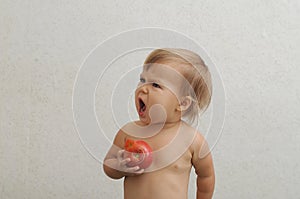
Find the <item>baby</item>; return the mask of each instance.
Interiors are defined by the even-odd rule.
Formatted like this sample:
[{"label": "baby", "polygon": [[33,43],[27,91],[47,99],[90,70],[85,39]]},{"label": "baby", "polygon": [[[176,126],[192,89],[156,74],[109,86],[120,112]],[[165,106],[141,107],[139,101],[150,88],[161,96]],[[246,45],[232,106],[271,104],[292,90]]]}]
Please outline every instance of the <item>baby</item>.
[{"label": "baby", "polygon": [[[207,67],[201,58],[193,52],[183,49],[156,49],[145,60],[139,83],[135,92],[135,104],[139,116],[139,120],[128,124],[121,128],[115,137],[113,144],[105,158],[103,166],[105,173],[110,177],[114,179],[119,179],[124,177],[124,199],[164,199],[168,198],[177,199],[188,199],[188,186],[191,168],[194,167],[197,178],[197,199],[207,199],[212,198],[214,189],[215,179],[213,163],[209,148],[203,136],[195,129],[191,125],[200,113],[200,111],[205,111],[209,104],[211,99],[211,77]],[[130,164],[133,160],[126,154],[125,147],[128,140],[141,140],[149,145],[152,149],[150,166],[145,168],[138,165]]]}]

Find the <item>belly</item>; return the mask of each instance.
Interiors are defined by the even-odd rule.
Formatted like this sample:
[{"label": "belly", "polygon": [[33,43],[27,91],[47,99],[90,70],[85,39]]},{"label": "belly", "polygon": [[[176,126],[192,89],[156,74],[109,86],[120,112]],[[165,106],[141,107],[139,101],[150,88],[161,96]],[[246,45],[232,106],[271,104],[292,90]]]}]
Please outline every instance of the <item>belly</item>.
[{"label": "belly", "polygon": [[[174,161],[170,164],[162,168],[152,170],[152,172],[146,172],[142,175],[131,177],[126,177],[124,181],[124,198],[127,199],[143,198],[144,199],[163,199],[167,198],[178,199],[186,199],[187,197],[189,178],[192,165],[191,164],[191,154],[188,150],[180,157]],[[161,156],[154,158],[153,164],[154,168],[156,164],[164,160],[167,157]]]},{"label": "belly", "polygon": [[139,176],[130,177],[126,177],[124,183],[124,191],[125,199],[145,198],[146,199],[163,199],[168,198],[179,199],[183,199],[187,198],[188,185],[189,179],[190,169],[186,168],[184,172],[179,165],[174,164],[169,166],[169,167],[161,170],[149,173],[145,173]]}]

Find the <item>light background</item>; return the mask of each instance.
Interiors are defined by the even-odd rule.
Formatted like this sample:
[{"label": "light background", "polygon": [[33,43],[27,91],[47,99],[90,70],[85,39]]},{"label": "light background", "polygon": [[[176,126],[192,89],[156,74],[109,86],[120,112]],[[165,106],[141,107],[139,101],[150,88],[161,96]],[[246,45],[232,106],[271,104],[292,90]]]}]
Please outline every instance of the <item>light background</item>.
[{"label": "light background", "polygon": [[[299,198],[300,176],[300,137],[299,133],[300,125],[300,70],[299,66],[300,60],[300,2],[295,0],[261,1],[257,0],[219,1],[213,0],[164,2],[160,1],[80,1],[76,0],[58,1],[16,1],[0,0],[0,198],[122,198],[122,181],[114,181],[104,175],[101,165],[90,156],[81,143],[74,126],[72,112],[72,91],[76,74],[85,57],[96,45],[109,37],[122,31],[148,26],[172,29],[188,35],[204,47],[217,66],[223,79],[226,92],[226,118],[222,136],[213,152],[216,174],[216,186],[214,198]],[[194,174],[192,173],[189,194],[189,198],[194,198],[195,193]]]}]

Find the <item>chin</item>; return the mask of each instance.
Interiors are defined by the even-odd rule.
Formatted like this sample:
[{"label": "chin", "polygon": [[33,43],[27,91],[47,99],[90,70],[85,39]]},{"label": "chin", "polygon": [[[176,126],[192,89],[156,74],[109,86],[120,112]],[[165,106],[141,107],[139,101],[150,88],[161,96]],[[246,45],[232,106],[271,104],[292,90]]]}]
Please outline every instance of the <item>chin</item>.
[{"label": "chin", "polygon": [[139,121],[147,125],[151,124],[151,120],[147,118],[141,117],[140,116]]}]

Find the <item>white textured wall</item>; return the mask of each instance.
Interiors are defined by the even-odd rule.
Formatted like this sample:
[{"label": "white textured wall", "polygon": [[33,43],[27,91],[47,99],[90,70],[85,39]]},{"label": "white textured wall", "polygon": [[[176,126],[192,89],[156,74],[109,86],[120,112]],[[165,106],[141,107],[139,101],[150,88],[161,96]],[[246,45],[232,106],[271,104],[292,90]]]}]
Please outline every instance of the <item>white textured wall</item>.
[{"label": "white textured wall", "polygon": [[[171,29],[184,33],[194,39],[206,49],[220,70],[226,90],[226,119],[222,136],[213,152],[216,172],[216,188],[214,198],[299,198],[300,176],[300,133],[300,76],[300,48],[300,4],[298,0],[262,1],[258,0],[222,1],[212,0],[191,1],[171,1],[167,3],[160,1],[80,1],[76,0],[58,1],[43,0],[20,1],[0,0],[0,198],[122,198],[122,182],[109,179],[103,173],[101,165],[89,155],[81,144],[73,124],[71,101],[73,84],[80,65],[90,50],[97,44],[112,35],[129,29],[147,26],[153,26]],[[190,198],[194,198],[195,184],[190,185]]]}]

